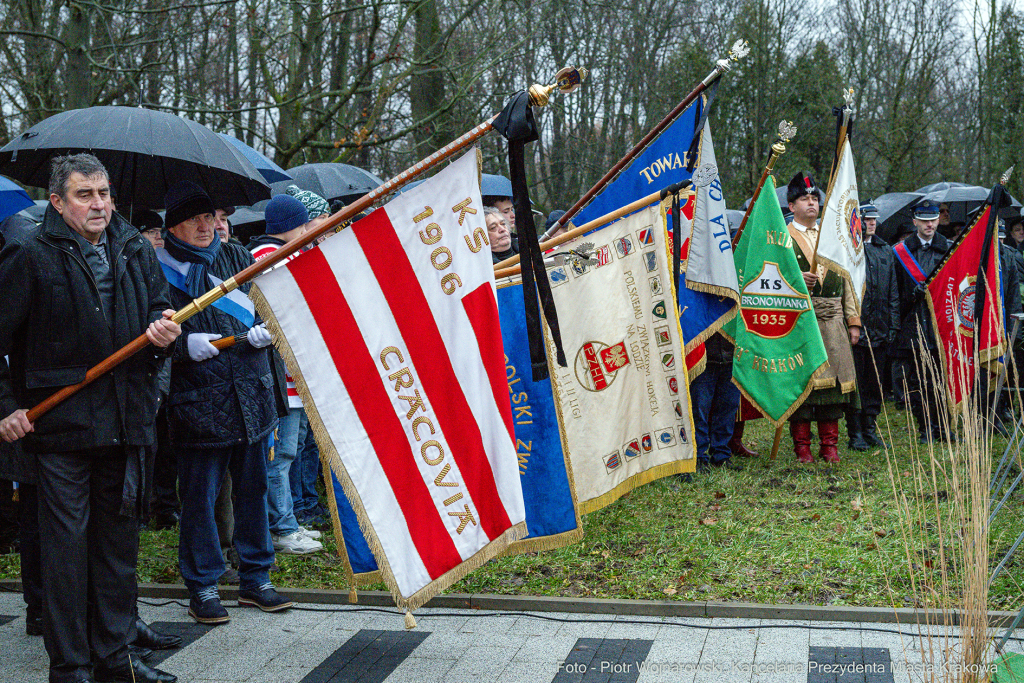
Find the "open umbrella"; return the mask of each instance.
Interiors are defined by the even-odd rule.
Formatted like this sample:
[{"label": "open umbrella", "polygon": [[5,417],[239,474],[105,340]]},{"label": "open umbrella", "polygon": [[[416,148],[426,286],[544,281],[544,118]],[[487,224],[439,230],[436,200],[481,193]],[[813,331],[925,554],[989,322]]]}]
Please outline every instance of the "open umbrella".
[{"label": "open umbrella", "polygon": [[0,176],[0,220],[3,220],[16,213],[33,205],[33,201],[23,189],[13,182],[4,177]]},{"label": "open umbrella", "polygon": [[204,187],[218,205],[249,205],[270,196],[269,188],[260,173],[240,150],[209,129],[193,121],[169,113],[134,107],[103,106],[69,111],[50,117],[34,126],[0,149],[0,171],[28,185],[47,188],[50,158],[63,154],[87,152],[96,155],[107,169],[120,206],[130,205],[153,209],[162,207],[167,188],[181,180],[190,180]]},{"label": "open umbrella", "polygon": [[[928,193],[928,198],[940,204],[948,204],[951,221],[957,223],[968,223],[968,217],[984,204],[992,189],[979,186],[972,186],[959,183],[952,187],[936,190]],[[1002,208],[997,214],[1005,219],[1020,215],[1021,203],[1011,196],[1010,205]]]},{"label": "open umbrella", "polygon": [[273,183],[293,180],[290,174],[266,156],[234,137],[224,133],[217,134],[241,152],[260,173],[267,183]]},{"label": "open umbrella", "polygon": [[920,194],[927,194],[940,191],[944,191],[952,188],[963,187],[971,187],[965,183],[947,181],[943,181],[924,186],[913,191]]},{"label": "open umbrella", "polygon": [[360,197],[383,184],[382,180],[373,174],[351,165],[338,163],[311,163],[292,168],[287,171],[294,179],[294,183],[301,188],[318,194],[330,202],[339,199],[347,203]]},{"label": "open umbrella", "polygon": [[875,198],[871,203],[878,209],[879,215],[876,226],[876,234],[883,240],[892,244],[899,233],[901,226],[912,223],[912,207],[925,196],[921,193],[915,192],[898,192],[885,194]]}]

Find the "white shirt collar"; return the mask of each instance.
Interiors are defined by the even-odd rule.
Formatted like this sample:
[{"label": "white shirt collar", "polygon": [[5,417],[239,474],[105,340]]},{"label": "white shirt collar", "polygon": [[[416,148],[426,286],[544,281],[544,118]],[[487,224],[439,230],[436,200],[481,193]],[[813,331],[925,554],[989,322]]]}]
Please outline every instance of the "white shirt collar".
[{"label": "white shirt collar", "polygon": [[809,230],[817,230],[818,228],[816,223],[810,226],[805,226],[799,222],[794,218],[792,222],[795,227],[801,232],[806,232]]}]

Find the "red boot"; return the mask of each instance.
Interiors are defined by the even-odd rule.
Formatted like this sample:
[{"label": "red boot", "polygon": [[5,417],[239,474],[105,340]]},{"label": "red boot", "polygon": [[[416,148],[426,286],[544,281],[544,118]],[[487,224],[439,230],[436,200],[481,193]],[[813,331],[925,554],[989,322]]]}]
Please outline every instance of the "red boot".
[{"label": "red boot", "polygon": [[742,441],[745,423],[744,421],[736,421],[734,427],[734,432],[727,445],[733,455],[744,457],[758,457],[759,454],[755,451],[746,447]]},{"label": "red boot", "polygon": [[790,420],[790,430],[794,445],[794,451],[800,463],[813,463],[814,459],[810,449],[811,430],[809,421],[800,421]]},{"label": "red boot", "polygon": [[839,433],[839,428],[838,421],[818,421],[818,432],[820,443],[820,456],[828,462],[832,464],[838,464],[840,460],[837,448]]}]

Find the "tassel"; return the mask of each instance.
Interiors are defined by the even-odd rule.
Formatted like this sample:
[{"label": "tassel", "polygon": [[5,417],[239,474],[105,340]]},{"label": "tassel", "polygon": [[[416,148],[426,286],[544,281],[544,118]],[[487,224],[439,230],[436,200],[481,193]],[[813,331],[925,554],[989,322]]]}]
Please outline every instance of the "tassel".
[{"label": "tassel", "polygon": [[358,596],[356,588],[352,587],[349,592],[348,596],[348,600],[350,604],[358,604]]},{"label": "tassel", "polygon": [[404,619],[405,627],[408,630],[415,628],[417,624],[415,619],[410,611],[406,611]]},{"label": "tassel", "polygon": [[18,503],[20,500],[19,489],[15,488],[13,492],[12,499],[13,503]]}]

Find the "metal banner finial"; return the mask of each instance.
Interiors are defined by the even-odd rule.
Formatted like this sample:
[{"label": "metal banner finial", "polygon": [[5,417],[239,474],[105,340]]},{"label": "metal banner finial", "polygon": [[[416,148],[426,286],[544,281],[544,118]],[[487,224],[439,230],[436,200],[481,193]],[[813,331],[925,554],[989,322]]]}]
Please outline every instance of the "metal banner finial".
[{"label": "metal banner finial", "polygon": [[778,135],[781,142],[785,143],[790,141],[797,134],[797,127],[790,121],[783,120],[779,122],[778,131]]},{"label": "metal banner finial", "polygon": [[854,96],[854,92],[853,88],[849,88],[844,91],[844,99],[846,108],[852,112],[854,108],[853,106]]},{"label": "metal banner finial", "polygon": [[1011,165],[1002,175],[1000,179],[1000,184],[1005,186],[1009,181],[1015,166]]},{"label": "metal banner finial", "polygon": [[529,90],[530,102],[532,106],[544,106],[548,103],[550,94],[556,89],[563,94],[567,94],[578,88],[587,78],[589,71],[583,67],[564,67],[555,74],[555,83],[545,86],[537,84],[530,86]]},{"label": "metal banner finial", "polygon": [[748,55],[750,51],[750,47],[746,40],[742,39],[736,40],[728,52],[729,57],[732,61],[736,61]]},{"label": "metal banner finial", "polygon": [[698,167],[694,172],[691,178],[692,183],[696,187],[701,188],[709,186],[718,175],[718,170],[716,165],[710,163],[706,163]]}]

